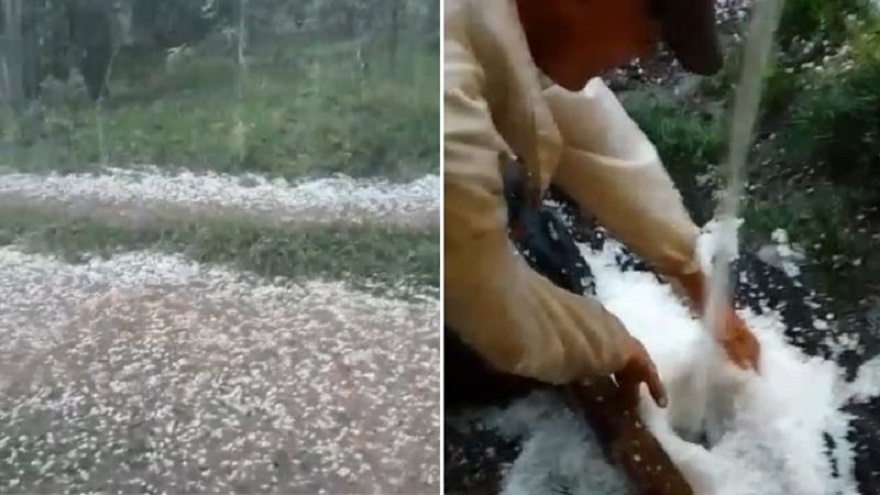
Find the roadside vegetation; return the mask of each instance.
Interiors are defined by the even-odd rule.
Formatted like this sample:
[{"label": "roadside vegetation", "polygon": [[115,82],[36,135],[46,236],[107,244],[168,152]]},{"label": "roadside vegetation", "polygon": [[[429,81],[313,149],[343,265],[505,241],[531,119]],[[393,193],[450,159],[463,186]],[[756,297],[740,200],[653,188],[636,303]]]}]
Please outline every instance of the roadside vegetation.
[{"label": "roadside vegetation", "polygon": [[[880,278],[880,257],[872,247],[880,238],[880,92],[880,17],[870,2],[858,0],[832,3],[820,0],[788,0],[777,38],[777,51],[770,71],[766,74],[758,136],[748,170],[749,184],[744,207],[746,245],[754,249],[769,241],[775,229],[785,229],[794,247],[807,255],[806,273],[823,291],[842,299],[859,300]],[[712,213],[713,170],[726,156],[727,128],[724,121],[738,71],[739,46],[735,36],[729,36],[727,68],[718,76],[705,79],[675,97],[670,90],[674,83],[661,90],[640,87],[623,96],[628,108],[657,146],[695,216],[704,222]],[[693,112],[681,112],[682,104]],[[744,26],[733,27],[732,35]]]}]

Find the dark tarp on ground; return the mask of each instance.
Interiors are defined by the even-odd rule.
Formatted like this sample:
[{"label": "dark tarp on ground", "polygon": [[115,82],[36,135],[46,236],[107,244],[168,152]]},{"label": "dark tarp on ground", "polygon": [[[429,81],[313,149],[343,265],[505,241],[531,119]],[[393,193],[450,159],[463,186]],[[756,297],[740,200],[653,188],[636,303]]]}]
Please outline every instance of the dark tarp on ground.
[{"label": "dark tarp on ground", "polygon": [[[798,280],[763,262],[754,253],[742,252],[733,269],[734,292],[738,302],[760,313],[762,304],[779,311],[784,321],[788,340],[808,354],[832,358],[846,370],[848,379],[853,379],[858,366],[879,353],[880,337],[864,318],[850,317],[838,331],[857,338],[864,344],[859,351],[847,351],[835,357],[827,339],[827,333],[813,328],[814,313],[819,312],[808,304],[810,293]],[[512,207],[508,213],[518,216],[528,232],[525,244],[517,246],[532,266],[559,285],[586,293],[593,291],[590,269],[574,247],[574,242],[586,242],[596,249],[604,242],[601,229],[573,228],[588,222],[577,214],[577,209],[557,191],[551,191],[549,200],[540,211],[529,211]],[[514,462],[522,445],[485,429],[461,431],[455,422],[446,421],[445,454],[446,465],[445,484],[447,493],[498,493],[502,467]],[[454,417],[461,406],[500,405],[533,389],[537,385],[527,381],[521,382],[492,374],[447,328],[445,343],[445,396],[447,416]],[[855,475],[861,495],[880,495],[880,398],[864,403],[847,405],[844,410],[853,415],[849,438],[855,448]],[[624,270],[648,271],[646,265],[626,251],[617,261]],[[565,224],[562,235],[548,235],[548,226],[559,233],[561,220]],[[508,195],[509,204],[518,202],[519,198]],[[573,236],[565,235],[564,231],[573,232]],[[696,218],[708,218],[704,213]],[[826,435],[826,444],[832,440]]]}]

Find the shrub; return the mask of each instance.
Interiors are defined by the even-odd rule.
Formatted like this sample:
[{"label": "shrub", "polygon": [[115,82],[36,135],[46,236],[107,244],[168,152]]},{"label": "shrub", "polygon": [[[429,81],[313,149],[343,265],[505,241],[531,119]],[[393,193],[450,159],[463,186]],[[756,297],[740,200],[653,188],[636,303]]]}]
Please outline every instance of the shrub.
[{"label": "shrub", "polygon": [[836,183],[865,188],[865,192],[870,194],[872,201],[880,200],[880,191],[876,190],[880,183],[880,94],[877,90],[880,85],[880,54],[874,53],[872,57],[865,56],[845,70],[837,71],[818,78],[810,89],[802,93],[791,108],[789,122],[781,134],[781,142],[785,152],[785,161],[791,164],[810,163],[819,167],[823,175]]},{"label": "shrub", "polygon": [[706,221],[712,212],[711,192],[701,185],[701,178],[715,165],[721,160],[726,149],[723,129],[718,120],[697,111],[691,112],[682,112],[681,106],[668,102],[661,102],[654,97],[625,99],[624,103],[629,113],[653,143],[676,185],[681,191],[685,204],[699,222]]},{"label": "shrub", "polygon": [[784,51],[789,52],[797,51],[799,42],[806,42],[818,46],[838,46],[846,42],[849,37],[850,19],[865,19],[876,14],[871,0],[787,0],[785,4],[777,33],[777,40]]}]

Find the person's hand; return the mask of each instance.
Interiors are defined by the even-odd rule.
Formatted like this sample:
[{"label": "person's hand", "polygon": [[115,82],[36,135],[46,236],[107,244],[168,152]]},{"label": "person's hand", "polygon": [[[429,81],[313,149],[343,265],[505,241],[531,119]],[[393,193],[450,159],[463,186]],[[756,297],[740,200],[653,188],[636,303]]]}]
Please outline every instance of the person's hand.
[{"label": "person's hand", "polygon": [[623,368],[614,374],[615,380],[623,392],[630,404],[638,404],[641,384],[646,384],[650,394],[655,402],[660,407],[667,407],[667,396],[654,364],[643,345],[634,337],[627,335],[625,345],[626,360]]},{"label": "person's hand", "polygon": [[716,339],[725,351],[729,359],[742,369],[749,369],[759,372],[760,345],[752,332],[737,314],[733,308],[728,306],[722,310],[722,314],[717,319],[718,324],[723,325],[716,332]]},{"label": "person's hand", "polygon": [[[716,341],[722,346],[731,362],[743,369],[750,369],[759,372],[758,364],[760,355],[760,346],[753,333],[737,314],[732,306],[725,305],[716,319],[716,324],[721,326],[713,330]],[[701,272],[678,276],[677,279],[697,310],[702,312],[706,304],[706,295],[707,281]]]}]

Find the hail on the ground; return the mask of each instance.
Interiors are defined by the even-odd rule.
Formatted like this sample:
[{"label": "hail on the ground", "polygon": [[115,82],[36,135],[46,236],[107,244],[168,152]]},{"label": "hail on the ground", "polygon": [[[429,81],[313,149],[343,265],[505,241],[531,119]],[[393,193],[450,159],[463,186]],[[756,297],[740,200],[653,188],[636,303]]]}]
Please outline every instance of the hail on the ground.
[{"label": "hail on the ground", "polygon": [[180,257],[141,251],[73,266],[53,258],[2,247],[0,257],[0,375],[4,391],[0,401],[0,492],[140,492],[421,493],[439,490],[438,453],[439,419],[439,300],[399,301],[351,290],[342,282],[312,281],[276,286],[220,268],[203,266]]},{"label": "hail on the ground", "polygon": [[106,204],[153,204],[198,208],[225,207],[256,213],[271,213],[274,219],[294,218],[300,221],[351,216],[367,219],[400,219],[415,215],[429,219],[433,216],[439,218],[440,180],[437,175],[428,175],[408,183],[396,184],[383,179],[357,179],[341,176],[290,183],[283,179],[269,179],[253,174],[237,176],[208,172],[196,173],[185,171],[169,174],[155,167],[147,167],[136,170],[107,168],[103,174],[54,174],[7,173],[0,175],[0,200],[4,195],[33,200],[49,200],[77,204],[93,203]]},{"label": "hail on the ground", "polygon": [[[847,434],[849,416],[840,409],[850,400],[864,400],[880,393],[877,383],[877,359],[865,364],[854,383],[845,383],[840,367],[830,360],[808,357],[783,338],[784,324],[777,312],[765,307],[761,316],[745,309],[739,312],[754,331],[762,345],[761,374],[745,373],[717,356],[722,352],[669,286],[659,281],[652,273],[621,270],[616,260],[619,244],[609,240],[602,251],[595,252],[585,245],[581,248],[596,278],[597,297],[641,340],[654,358],[670,396],[667,410],[659,410],[644,392],[641,413],[651,429],[701,495],[825,495],[829,493],[857,494],[852,477],[853,453]],[[613,495],[629,493],[619,474],[607,464],[589,428],[553,396],[541,394],[519,400],[508,408],[490,410],[481,415],[481,421],[511,438],[525,437],[523,450],[506,475],[504,495],[551,495],[560,484],[571,493]],[[701,238],[700,249],[705,268],[712,266],[704,250],[713,245],[718,226],[710,222]],[[831,452],[825,438],[831,438]],[[817,320],[816,328],[825,322]]]}]

